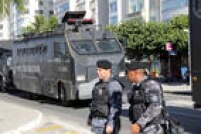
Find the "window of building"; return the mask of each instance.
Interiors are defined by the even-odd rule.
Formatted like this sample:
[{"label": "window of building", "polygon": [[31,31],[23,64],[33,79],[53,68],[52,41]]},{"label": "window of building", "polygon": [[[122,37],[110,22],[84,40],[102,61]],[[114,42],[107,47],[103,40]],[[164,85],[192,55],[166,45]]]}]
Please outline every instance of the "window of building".
[{"label": "window of building", "polygon": [[25,0],[23,1],[25,5],[28,5],[29,4],[29,0]]},{"label": "window of building", "polygon": [[40,0],[39,3],[40,6],[43,6],[44,4],[42,0]]},{"label": "window of building", "polygon": [[53,1],[49,1],[49,5],[53,5]]},{"label": "window of building", "polygon": [[0,37],[3,37],[3,33],[1,31],[0,33]]},{"label": "window of building", "polygon": [[24,14],[29,14],[29,9],[25,9]]},{"label": "window of building", "polygon": [[150,21],[159,21],[160,11],[160,2],[157,0],[150,0],[149,10],[150,16],[149,14],[150,18]]},{"label": "window of building", "polygon": [[0,24],[0,30],[4,29],[3,28],[3,24]]},{"label": "window of building", "polygon": [[165,11],[170,10],[174,10],[188,6],[188,0],[164,0],[162,3],[162,10]]},{"label": "window of building", "polygon": [[157,19],[156,16],[152,16],[151,18],[150,16],[150,21],[154,22],[158,20]]},{"label": "window of building", "polygon": [[116,24],[117,22],[117,16],[114,16],[110,17],[110,21],[109,19],[110,24]]},{"label": "window of building", "polygon": [[110,0],[109,3],[109,7],[110,13],[118,12],[117,11],[117,1],[115,0]]},{"label": "window of building", "polygon": [[144,0],[129,0],[129,13],[133,13],[137,12],[142,11],[142,10],[144,6]]},{"label": "window of building", "polygon": [[54,15],[54,11],[49,11],[49,15]]},{"label": "window of building", "polygon": [[42,10],[36,10],[35,13],[37,14],[41,14],[41,15],[45,12]]},{"label": "window of building", "polygon": [[69,10],[69,3],[66,3],[62,5],[61,8],[63,11]]}]

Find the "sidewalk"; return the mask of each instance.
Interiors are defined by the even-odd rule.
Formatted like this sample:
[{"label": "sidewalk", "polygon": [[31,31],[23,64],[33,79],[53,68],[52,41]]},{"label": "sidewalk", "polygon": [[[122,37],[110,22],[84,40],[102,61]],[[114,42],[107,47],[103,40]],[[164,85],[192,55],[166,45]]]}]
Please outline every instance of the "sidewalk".
[{"label": "sidewalk", "polygon": [[[7,101],[0,100],[0,106],[1,104],[0,111],[0,121],[1,125],[0,126],[0,133],[3,134],[59,134],[87,134],[91,134],[92,133],[88,130],[90,129],[80,127],[79,123],[73,122],[70,120],[66,121],[62,121],[62,119],[58,119],[57,117],[44,117],[39,111],[21,106],[14,104],[6,102]],[[191,86],[181,83],[172,83],[168,84],[164,83],[162,85],[164,93],[180,93],[191,94]],[[125,95],[124,98],[126,97]]]},{"label": "sidewalk", "polygon": [[1,104],[0,111],[0,134],[92,134],[89,129],[85,128],[82,128],[79,123],[73,122],[71,120],[67,121],[63,121],[57,117],[55,116],[49,117],[44,115],[39,111],[21,106],[14,104],[6,102],[7,101],[0,100],[0,106]]},{"label": "sidewalk", "polygon": [[33,128],[39,124],[42,119],[42,115],[39,111],[33,110],[20,106],[0,100],[0,106],[1,104],[0,111],[0,133],[3,134],[20,134],[23,132]]},{"label": "sidewalk", "polygon": [[47,117],[47,118],[43,120],[39,126],[31,130],[25,132],[22,134],[92,134],[89,127],[88,129],[86,128],[82,128],[80,124],[78,123],[80,122],[73,122],[69,120],[70,121],[63,121],[60,119],[55,118],[57,117]]},{"label": "sidewalk", "polygon": [[187,84],[183,83],[162,83],[163,91],[166,93],[170,93],[174,92],[187,94],[191,94],[191,86]]}]

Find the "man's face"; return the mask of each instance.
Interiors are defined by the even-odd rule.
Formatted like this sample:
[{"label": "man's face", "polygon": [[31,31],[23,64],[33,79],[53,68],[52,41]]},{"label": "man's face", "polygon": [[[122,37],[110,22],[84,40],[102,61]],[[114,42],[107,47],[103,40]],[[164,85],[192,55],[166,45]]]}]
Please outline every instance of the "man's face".
[{"label": "man's face", "polygon": [[134,83],[138,83],[141,79],[143,75],[143,70],[141,69],[138,69],[134,70],[128,70],[127,72],[127,76],[129,80],[129,81],[133,83],[134,81]]},{"label": "man's face", "polygon": [[111,74],[111,69],[109,69],[97,68],[97,72],[99,79],[100,79],[104,80],[109,78]]}]

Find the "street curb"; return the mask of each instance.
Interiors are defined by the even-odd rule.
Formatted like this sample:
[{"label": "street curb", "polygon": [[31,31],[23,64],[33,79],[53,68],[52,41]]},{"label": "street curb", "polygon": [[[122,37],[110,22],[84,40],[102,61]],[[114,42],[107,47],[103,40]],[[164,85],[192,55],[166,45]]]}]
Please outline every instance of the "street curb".
[{"label": "street curb", "polygon": [[167,100],[166,102],[166,106],[171,106],[184,107],[184,106],[193,107],[194,102],[192,101],[188,102],[190,101],[181,100],[179,101],[171,100]]},{"label": "street curb", "polygon": [[36,112],[38,115],[39,116],[35,119],[27,123],[26,124],[19,127],[14,130],[6,131],[8,132],[4,132],[1,134],[22,134],[24,132],[34,128],[39,125],[43,117],[42,113],[40,111],[36,110],[33,111]]}]

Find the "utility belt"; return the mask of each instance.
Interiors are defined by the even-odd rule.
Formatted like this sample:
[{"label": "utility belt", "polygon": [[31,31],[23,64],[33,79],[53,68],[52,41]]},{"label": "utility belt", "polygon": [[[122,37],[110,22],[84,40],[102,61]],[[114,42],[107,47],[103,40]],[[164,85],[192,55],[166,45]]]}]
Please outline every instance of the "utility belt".
[{"label": "utility belt", "polygon": [[[97,110],[92,110],[92,117],[101,118],[107,118],[109,114],[109,110],[108,112],[109,109],[105,110],[95,109]],[[104,109],[104,108],[103,107],[103,109]]]},{"label": "utility belt", "polygon": [[[135,123],[142,115],[146,110],[147,108],[146,104],[140,103],[139,104],[135,104],[131,106],[130,105],[129,112],[129,117],[132,123]],[[152,120],[148,125],[151,124],[162,124],[164,122],[164,118],[162,114],[161,112],[161,114]]]},{"label": "utility belt", "polygon": [[147,126],[142,130],[140,130],[144,132],[142,133],[149,133],[150,131],[154,132],[153,131],[157,132],[161,129],[161,125],[159,124],[152,124],[148,126]]},{"label": "utility belt", "polygon": [[159,124],[163,124],[165,121],[165,119],[164,119],[162,114],[160,114],[160,115],[156,117],[149,123],[147,125],[151,124],[155,124],[155,125]]}]

